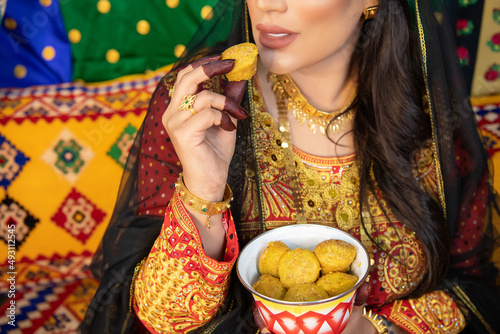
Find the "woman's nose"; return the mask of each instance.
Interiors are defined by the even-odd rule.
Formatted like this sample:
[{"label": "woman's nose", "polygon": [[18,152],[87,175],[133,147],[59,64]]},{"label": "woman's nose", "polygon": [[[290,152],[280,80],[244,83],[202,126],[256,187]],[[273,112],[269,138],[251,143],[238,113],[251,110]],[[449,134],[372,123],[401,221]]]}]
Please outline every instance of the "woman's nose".
[{"label": "woman's nose", "polygon": [[[260,10],[265,12],[270,11],[276,11],[281,12],[286,11],[287,7],[288,7],[287,0],[254,0],[256,8]],[[299,0],[302,1],[307,1],[305,0]],[[251,1],[253,0],[249,0],[247,1]]]}]

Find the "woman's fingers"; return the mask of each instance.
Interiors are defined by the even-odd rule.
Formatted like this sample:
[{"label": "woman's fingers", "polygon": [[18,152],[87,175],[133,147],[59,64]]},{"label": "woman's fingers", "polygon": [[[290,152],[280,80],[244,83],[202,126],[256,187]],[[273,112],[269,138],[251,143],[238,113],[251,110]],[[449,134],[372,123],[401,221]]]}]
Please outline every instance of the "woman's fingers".
[{"label": "woman's fingers", "polygon": [[228,73],[234,66],[234,60],[230,59],[225,60],[217,60],[202,64],[195,68],[191,65],[181,70],[178,75],[176,82],[176,86],[173,99],[181,97],[187,94],[191,94],[195,93],[199,84],[208,79],[214,76]]},{"label": "woman's fingers", "polygon": [[[218,115],[216,115],[217,119],[214,125],[220,125],[225,131],[232,131],[236,128],[230,117],[237,119],[243,119],[248,117],[248,113],[234,101],[222,95],[206,90],[205,90],[195,95],[188,95],[184,96],[177,110],[170,113],[170,117],[168,118],[169,128],[174,128],[179,126],[198,113],[207,109],[211,109],[219,111]],[[167,121],[165,120],[165,125]]]},{"label": "woman's fingers", "polygon": [[233,131],[237,128],[236,127],[230,118],[226,113],[222,113],[220,124],[221,128],[225,130],[226,131]]},{"label": "woman's fingers", "polygon": [[204,81],[207,80],[215,75],[228,73],[234,66],[234,60],[229,59],[225,60],[219,60],[220,56],[212,56],[210,57],[203,57],[179,71],[174,87],[175,87],[171,93],[171,103],[179,103],[181,98],[186,95],[193,94],[198,90],[198,85]]},{"label": "woman's fingers", "polygon": [[205,64],[219,60],[220,60],[221,56],[219,55],[210,55],[212,56],[208,56],[200,58],[196,60],[184,68],[179,71],[176,81],[178,82],[184,75]]},{"label": "woman's fingers", "polygon": [[223,129],[227,131],[234,131],[236,128],[232,122],[227,114],[223,113],[221,118],[221,111],[211,108],[207,108],[197,112],[197,113],[193,115],[183,122],[174,127],[170,128],[172,133],[176,133],[177,131],[185,136],[189,137],[193,136],[197,137],[200,132],[205,131],[214,126],[219,126]]},{"label": "woman's fingers", "polygon": [[356,306],[361,306],[365,304],[369,296],[371,288],[370,284],[367,282],[363,282],[363,284],[358,288],[354,304]]},{"label": "woman's fingers", "polygon": [[206,76],[206,80],[213,77],[213,76],[218,75],[225,74],[229,72],[233,69],[235,60],[231,59],[228,59],[224,60],[219,60],[204,64],[200,66]]},{"label": "woman's fingers", "polygon": [[246,118],[249,116],[248,112],[237,103],[233,100],[227,97],[226,96],[224,106],[222,110],[226,111],[230,116],[236,119],[241,120]]},{"label": "woman's fingers", "polygon": [[227,86],[225,96],[208,91],[203,91],[195,95],[200,83],[214,76],[228,73],[234,66],[234,60],[230,59],[225,60],[221,60],[219,55],[200,58],[185,68],[179,71],[174,90],[169,106],[163,116],[163,122],[166,128],[168,122],[170,129],[179,126],[200,111],[207,109],[215,109],[221,112],[218,120],[214,122],[214,126],[217,122],[225,131],[232,131],[236,129],[233,119],[240,120],[248,117],[248,114],[239,104],[244,93],[246,82],[230,82]]},{"label": "woman's fingers", "polygon": [[238,104],[235,101],[224,96],[208,90],[204,90],[196,94],[196,98],[192,106],[195,111],[211,108],[226,112],[232,117],[239,120],[248,117],[248,113]]},{"label": "woman's fingers", "polygon": [[201,65],[218,60],[220,60],[221,56],[222,55],[209,55],[211,56],[206,56],[198,59],[191,63],[190,65],[193,69],[198,67]]},{"label": "woman's fingers", "polygon": [[246,83],[247,81],[243,80],[241,81],[234,81],[228,82],[228,83],[225,88],[224,95],[230,99],[234,101],[239,105],[240,104],[245,91]]}]

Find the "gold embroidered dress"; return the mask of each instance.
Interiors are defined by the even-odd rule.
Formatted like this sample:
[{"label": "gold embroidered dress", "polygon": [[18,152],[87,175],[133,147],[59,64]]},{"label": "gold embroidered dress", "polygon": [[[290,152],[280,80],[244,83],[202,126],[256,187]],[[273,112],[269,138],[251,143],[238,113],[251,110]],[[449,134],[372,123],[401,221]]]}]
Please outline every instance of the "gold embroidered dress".
[{"label": "gold embroidered dress", "polygon": [[[240,234],[236,237],[234,222],[228,210],[222,221],[226,226],[226,252],[223,262],[216,262],[205,254],[195,226],[173,188],[181,167],[169,139],[161,126],[161,116],[168,101],[168,89],[175,81],[175,75],[162,81],[154,97],[149,117],[145,122],[139,175],[140,195],[145,201],[140,210],[144,214],[165,215],[161,232],[135,280],[133,306],[140,320],[152,333],[185,332],[204,325],[215,316],[227,293],[231,278],[230,274],[238,254],[238,237],[242,245],[260,233],[258,198],[255,169],[261,172],[263,213],[267,230],[295,223],[295,207],[284,164],[281,135],[272,116],[266,111],[258,85],[254,85],[255,119],[255,133],[258,139],[253,141],[258,169],[253,168],[250,156],[247,157],[242,205],[241,216]],[[401,299],[418,285],[426,268],[426,260],[420,243],[413,232],[399,222],[391,212],[380,193],[369,195],[369,212],[359,213],[357,163],[355,155],[337,158],[316,157],[294,148],[294,159],[304,198],[303,203],[308,223],[322,224],[339,228],[360,239],[367,248],[374,263],[370,271],[371,292],[367,303],[369,308],[411,333],[457,333],[465,327],[465,317],[447,292],[440,290],[428,293],[417,299]],[[431,147],[425,146],[415,152],[414,178],[435,199],[437,190]],[[463,221],[460,231],[469,242],[464,244],[463,236],[454,241],[453,253],[457,254],[475,246],[474,240],[480,241],[480,228],[471,232],[472,219]],[[220,79],[214,79],[205,83],[199,88],[219,91]],[[168,165],[152,158],[149,152],[161,152],[167,157]],[[155,96],[164,98],[164,103],[155,110]],[[485,214],[479,206],[471,212],[478,217]],[[365,216],[366,233],[360,225],[360,214]],[[381,246],[384,251],[378,249],[372,240]],[[158,198],[167,199],[161,203]]]}]

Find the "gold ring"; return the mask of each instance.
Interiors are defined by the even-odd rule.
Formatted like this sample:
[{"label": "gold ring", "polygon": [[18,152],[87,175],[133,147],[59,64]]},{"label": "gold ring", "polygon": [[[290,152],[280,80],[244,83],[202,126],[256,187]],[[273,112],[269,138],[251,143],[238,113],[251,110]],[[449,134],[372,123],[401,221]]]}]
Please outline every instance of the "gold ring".
[{"label": "gold ring", "polygon": [[196,112],[193,108],[194,103],[197,97],[197,95],[185,95],[183,98],[179,107],[179,110],[190,110],[195,114]]},{"label": "gold ring", "polygon": [[171,99],[174,93],[175,87],[176,89],[177,82],[177,80],[169,91],[169,96]]}]

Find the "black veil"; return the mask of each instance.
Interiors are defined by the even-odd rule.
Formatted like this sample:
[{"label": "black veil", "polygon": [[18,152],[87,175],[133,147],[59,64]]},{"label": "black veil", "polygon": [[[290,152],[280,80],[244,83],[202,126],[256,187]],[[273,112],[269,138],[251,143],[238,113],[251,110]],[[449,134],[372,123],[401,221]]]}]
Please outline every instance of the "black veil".
[{"label": "black veil", "polygon": [[[424,76],[428,98],[430,103],[430,113],[434,150],[438,158],[435,162],[437,167],[441,206],[443,207],[450,239],[456,238],[461,222],[470,218],[470,212],[478,205],[485,205],[483,238],[476,247],[460,255],[451,257],[451,268],[441,287],[446,289],[454,295],[454,299],[468,310],[468,326],[464,332],[491,333],[500,333],[500,321],[497,316],[500,312],[498,263],[494,263],[492,257],[494,250],[498,248],[498,229],[500,225],[498,201],[498,197],[493,187],[493,173],[489,157],[478,129],[456,52],[455,38],[449,26],[450,20],[444,4],[438,0],[409,0],[410,8],[413,12],[415,20],[414,24],[419,34]],[[465,168],[458,167],[455,154],[457,147],[464,152],[468,160]],[[478,203],[480,189],[485,183],[489,189],[482,203]],[[463,273],[477,273],[474,278]]]}]

